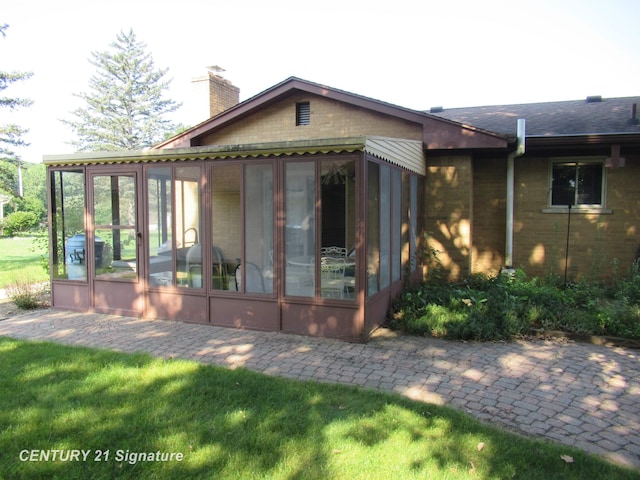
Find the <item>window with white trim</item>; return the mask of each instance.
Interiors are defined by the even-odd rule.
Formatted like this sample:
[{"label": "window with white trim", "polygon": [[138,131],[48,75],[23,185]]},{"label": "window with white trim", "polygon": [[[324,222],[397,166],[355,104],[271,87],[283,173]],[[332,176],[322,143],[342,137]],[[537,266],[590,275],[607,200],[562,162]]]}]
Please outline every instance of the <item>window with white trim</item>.
[{"label": "window with white trim", "polygon": [[561,161],[553,162],[551,168],[551,183],[550,206],[555,207],[604,207],[604,190],[605,173],[603,161]]}]

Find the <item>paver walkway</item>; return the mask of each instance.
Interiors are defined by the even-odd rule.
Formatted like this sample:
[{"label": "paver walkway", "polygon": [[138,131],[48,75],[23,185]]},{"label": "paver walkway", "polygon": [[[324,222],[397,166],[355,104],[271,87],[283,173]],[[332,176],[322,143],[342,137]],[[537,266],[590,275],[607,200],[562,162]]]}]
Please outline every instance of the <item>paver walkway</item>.
[{"label": "paver walkway", "polygon": [[634,350],[568,342],[548,341],[502,343],[468,343],[444,341],[436,339],[378,334],[368,344],[352,344],[339,341],[263,332],[246,331],[168,321],[154,321],[98,314],[84,314],[61,311],[41,310],[0,321],[0,335],[111,349],[125,352],[144,351],[156,356],[189,359],[233,368],[242,366],[255,371],[296,379],[359,385],[369,388],[393,391],[414,399],[457,407],[482,420],[497,423],[524,434],[541,436],[603,456],[617,463],[640,467],[640,352]]}]

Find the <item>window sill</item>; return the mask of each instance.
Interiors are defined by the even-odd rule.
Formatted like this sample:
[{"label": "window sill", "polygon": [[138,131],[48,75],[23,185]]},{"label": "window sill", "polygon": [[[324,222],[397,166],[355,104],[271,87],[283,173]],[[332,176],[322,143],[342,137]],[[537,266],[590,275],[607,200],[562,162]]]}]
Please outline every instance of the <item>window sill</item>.
[{"label": "window sill", "polygon": [[[603,208],[597,207],[571,207],[571,213],[578,214],[611,214],[614,212],[610,209]],[[549,208],[542,209],[542,213],[547,214],[569,214],[569,207],[551,207]]]}]

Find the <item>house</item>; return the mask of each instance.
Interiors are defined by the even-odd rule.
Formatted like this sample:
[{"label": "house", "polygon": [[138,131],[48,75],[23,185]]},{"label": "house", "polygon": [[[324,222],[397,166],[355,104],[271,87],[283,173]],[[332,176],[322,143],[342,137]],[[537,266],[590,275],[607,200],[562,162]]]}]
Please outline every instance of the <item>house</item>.
[{"label": "house", "polygon": [[505,267],[522,267],[529,275],[568,274],[573,278],[586,275],[598,278],[625,272],[639,255],[640,237],[640,123],[637,109],[640,97],[610,98],[591,96],[584,100],[453,109],[431,108],[434,115],[505,135],[513,135],[514,119],[525,119],[526,142],[522,154],[511,151],[497,155],[488,155],[478,152],[454,165],[458,182],[468,182],[474,186],[467,195],[459,189],[457,200],[461,218],[469,219],[471,225],[469,237],[455,235],[455,218],[445,218],[458,210],[446,207],[442,215],[428,206],[437,204],[440,194],[435,184],[443,172],[441,168],[429,170],[436,175],[427,176],[427,231],[432,232],[432,248],[442,251],[445,270],[453,277],[473,272],[496,273]]},{"label": "house", "polygon": [[[545,134],[524,112],[504,110],[500,126],[488,110],[415,111],[292,77],[239,104],[237,88],[212,70],[204,80],[210,92],[211,118],[150,150],[45,156],[49,186],[52,301],[54,307],[111,313],[364,341],[385,319],[392,301],[408,284],[424,279],[429,258],[426,252],[436,251],[441,268],[452,280],[474,272],[498,272],[501,268],[521,265],[539,272],[562,268],[562,231],[571,211],[571,266],[580,272],[586,252],[605,259],[608,251],[615,252],[621,264],[632,262],[639,239],[640,208],[633,179],[638,179],[638,129],[631,121],[631,104],[623,122],[631,131]],[[520,117],[533,124],[525,135]],[[619,99],[623,109],[629,99]],[[578,185],[576,193],[566,188]]]}]

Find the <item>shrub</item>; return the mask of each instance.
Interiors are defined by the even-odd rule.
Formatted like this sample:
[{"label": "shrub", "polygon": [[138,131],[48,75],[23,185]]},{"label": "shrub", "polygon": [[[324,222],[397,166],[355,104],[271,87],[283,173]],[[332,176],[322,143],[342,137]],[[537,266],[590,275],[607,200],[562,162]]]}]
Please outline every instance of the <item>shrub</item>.
[{"label": "shrub", "polygon": [[457,312],[445,306],[434,304],[430,304],[425,307],[420,316],[414,315],[408,318],[406,325],[406,332],[420,334],[427,333],[435,337],[450,337],[452,331],[456,331],[459,326],[467,321],[468,315],[466,312]]},{"label": "shrub", "polygon": [[395,303],[390,323],[390,327],[404,330],[409,333],[465,340],[506,340],[529,334],[558,330],[576,333],[623,336],[627,338],[640,339],[640,269],[637,263],[625,279],[616,279],[614,285],[603,285],[596,282],[583,281],[569,285],[564,290],[557,279],[552,277],[528,279],[523,271],[517,271],[514,275],[489,277],[478,275],[470,276],[464,283],[448,284],[438,280],[426,282],[403,293]]},{"label": "shrub", "polygon": [[640,304],[640,259],[637,259],[631,266],[628,277],[617,282],[617,287],[614,292],[614,295],[617,299],[624,300],[632,304]]},{"label": "shrub", "polygon": [[3,233],[8,236],[13,236],[15,233],[24,232],[36,227],[39,223],[39,216],[32,212],[18,211],[20,212],[15,212],[8,215],[2,220]]},{"label": "shrub", "polygon": [[9,296],[18,308],[25,310],[31,310],[43,307],[44,303],[42,300],[44,290],[42,286],[28,281],[18,280],[11,283],[7,288]]}]

